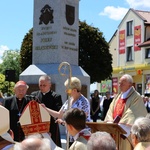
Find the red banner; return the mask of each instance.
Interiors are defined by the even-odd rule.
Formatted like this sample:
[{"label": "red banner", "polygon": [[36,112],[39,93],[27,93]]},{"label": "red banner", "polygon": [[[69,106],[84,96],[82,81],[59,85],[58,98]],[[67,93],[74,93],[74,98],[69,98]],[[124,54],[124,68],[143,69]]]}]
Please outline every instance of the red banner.
[{"label": "red banner", "polygon": [[141,44],[141,25],[137,26],[135,26],[134,29],[134,51],[138,51],[142,49],[141,48],[137,46],[140,44]]},{"label": "red banner", "polygon": [[118,92],[118,78],[116,77],[114,78],[112,78],[112,88],[113,94],[117,94]]},{"label": "red banner", "polygon": [[119,30],[119,54],[124,54],[125,52],[125,30],[121,30],[120,32]]}]

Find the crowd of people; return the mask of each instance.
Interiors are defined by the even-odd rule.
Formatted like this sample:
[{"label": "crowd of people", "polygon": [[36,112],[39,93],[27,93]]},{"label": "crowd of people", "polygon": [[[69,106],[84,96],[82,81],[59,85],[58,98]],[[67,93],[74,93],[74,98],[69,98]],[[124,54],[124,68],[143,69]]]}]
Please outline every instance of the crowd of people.
[{"label": "crowd of people", "polygon": [[[53,145],[57,145],[55,149],[61,149],[61,141],[59,128],[59,124],[65,125],[66,129],[70,136],[69,141],[70,141],[69,150],[117,150],[117,144],[115,140],[115,135],[102,131],[98,131],[93,134],[85,122],[97,122],[100,112],[104,112],[102,114],[101,121],[105,123],[116,123],[120,125],[127,125],[131,127],[131,134],[125,138],[121,138],[121,142],[119,146],[120,150],[144,150],[150,146],[150,126],[149,103],[148,97],[143,97],[137,92],[133,86],[133,78],[129,74],[125,74],[120,78],[119,83],[120,92],[116,96],[112,97],[110,91],[105,92],[106,96],[101,107],[101,99],[99,96],[99,91],[96,89],[89,100],[81,93],[82,89],[81,90],[82,85],[80,80],[76,77],[71,77],[71,80],[67,79],[64,84],[67,93],[69,89],[69,98],[63,105],[61,95],[58,94],[51,89],[51,80],[50,76],[46,75],[39,77],[39,91],[33,91],[31,94],[35,99],[39,106],[43,108],[51,116],[49,122],[49,137],[44,137],[32,135],[28,137],[25,134],[20,123],[20,119],[31,100],[29,96],[26,95],[29,87],[25,81],[19,81],[15,84],[14,89],[14,95],[6,98],[3,97],[1,92],[0,111],[9,111],[9,118],[5,116],[1,115],[1,120],[6,120],[8,124],[0,125],[0,148],[3,149],[26,150],[34,149],[37,150],[53,150]],[[8,129],[3,130],[6,125]]]}]

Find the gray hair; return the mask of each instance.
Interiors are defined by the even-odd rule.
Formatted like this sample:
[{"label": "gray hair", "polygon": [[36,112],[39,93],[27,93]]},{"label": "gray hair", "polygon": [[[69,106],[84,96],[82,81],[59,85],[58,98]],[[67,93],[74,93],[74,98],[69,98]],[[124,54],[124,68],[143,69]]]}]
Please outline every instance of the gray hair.
[{"label": "gray hair", "polygon": [[150,119],[145,117],[141,117],[141,118],[136,119],[134,123],[131,128],[131,133],[135,135],[137,138],[139,142],[150,142]]},{"label": "gray hair", "polygon": [[94,133],[93,133],[90,138],[87,144],[87,150],[116,150],[116,144],[114,140],[109,133],[105,132],[101,132],[99,131]]},{"label": "gray hair", "polygon": [[[51,150],[50,140],[46,138],[42,138],[37,135],[33,135],[35,136],[30,136],[28,137],[20,143],[16,143],[14,147],[14,150]],[[29,141],[30,140],[32,141]]]},{"label": "gray hair", "polygon": [[[81,91],[81,81],[76,77],[71,77],[71,81],[70,86],[71,89],[78,89],[76,90]],[[66,87],[69,86],[69,80],[67,79],[64,84]]]},{"label": "gray hair", "polygon": [[150,113],[147,113],[146,118],[150,119]]},{"label": "gray hair", "polygon": [[47,75],[42,75],[39,79],[39,83],[41,80],[45,80],[49,82],[50,84],[51,82],[51,77]]},{"label": "gray hair", "polygon": [[128,82],[132,84],[133,83],[133,79],[131,75],[127,74],[125,74],[120,78],[125,78]]}]

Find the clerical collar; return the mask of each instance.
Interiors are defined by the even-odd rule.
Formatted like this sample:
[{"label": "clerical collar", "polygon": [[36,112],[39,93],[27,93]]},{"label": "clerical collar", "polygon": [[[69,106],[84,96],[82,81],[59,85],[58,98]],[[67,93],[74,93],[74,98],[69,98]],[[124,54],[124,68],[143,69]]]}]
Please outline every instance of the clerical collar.
[{"label": "clerical collar", "polygon": [[123,99],[127,98],[128,94],[130,91],[132,87],[130,87],[126,92],[122,93],[121,98],[122,99]]},{"label": "clerical collar", "polygon": [[17,97],[15,98],[19,101],[20,101],[24,98],[21,99]]},{"label": "clerical collar", "polygon": [[50,90],[47,92],[41,94],[46,95],[49,91],[50,93]]}]

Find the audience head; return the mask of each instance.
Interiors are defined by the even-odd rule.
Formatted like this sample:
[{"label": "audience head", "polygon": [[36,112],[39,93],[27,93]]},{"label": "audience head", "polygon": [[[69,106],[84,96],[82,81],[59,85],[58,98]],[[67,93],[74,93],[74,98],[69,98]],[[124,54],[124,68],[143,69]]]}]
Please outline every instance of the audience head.
[{"label": "audience head", "polygon": [[41,138],[41,137],[37,135],[33,135],[28,137],[20,143],[15,144],[14,149],[15,150],[51,150],[50,145],[50,140],[45,138]]},{"label": "audience head", "polygon": [[[79,92],[81,91],[81,81],[76,77],[71,77],[71,81],[70,82],[68,78],[67,80],[66,80],[64,84],[65,86],[66,87],[72,90],[75,89]],[[69,86],[69,81],[70,83],[70,84]]]},{"label": "audience head", "polygon": [[66,128],[67,128],[69,133],[72,135],[75,134],[71,132],[74,130],[77,132],[78,132],[83,129],[85,128],[86,124],[86,115],[84,111],[77,108],[72,108],[70,109],[64,113],[63,118],[66,124]]},{"label": "audience head", "polygon": [[90,138],[87,144],[87,150],[116,150],[116,145],[114,140],[109,133],[105,132],[101,132],[99,131],[94,133],[93,133]]},{"label": "audience head", "polygon": [[149,98],[147,96],[141,95],[142,98],[144,103],[148,102],[149,100]]},{"label": "audience head", "polygon": [[150,142],[150,119],[145,117],[140,118],[136,119],[134,123],[131,128],[131,137],[132,143],[134,147],[140,142]]},{"label": "audience head", "polygon": [[146,118],[150,119],[150,113],[147,113]]},{"label": "audience head", "polygon": [[29,87],[26,83],[27,82],[21,80],[19,81],[15,84],[14,89],[15,94],[18,99],[22,99],[26,94]]},{"label": "audience head", "polygon": [[51,77],[47,75],[44,75],[40,77],[39,80],[39,88],[42,93],[45,93],[49,91],[51,87]]},{"label": "audience head", "polygon": [[110,100],[111,95],[110,91],[107,91],[105,94],[108,100],[109,98]]},{"label": "audience head", "polygon": [[127,74],[124,75],[120,78],[119,85],[121,92],[126,92],[133,84],[133,79],[131,75]]},{"label": "audience head", "polygon": [[98,90],[94,90],[94,96],[99,96],[99,91]]},{"label": "audience head", "polygon": [[146,150],[150,150],[150,144],[149,146],[144,149]]}]

